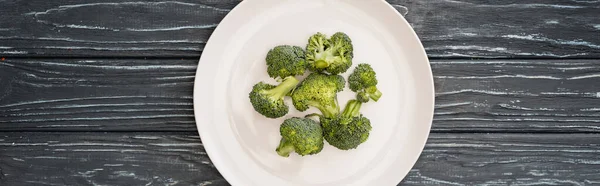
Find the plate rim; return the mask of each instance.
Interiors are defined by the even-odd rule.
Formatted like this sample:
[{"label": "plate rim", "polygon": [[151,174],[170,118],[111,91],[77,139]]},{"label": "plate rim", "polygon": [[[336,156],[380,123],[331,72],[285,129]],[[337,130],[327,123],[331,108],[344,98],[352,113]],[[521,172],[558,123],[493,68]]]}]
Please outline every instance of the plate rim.
[{"label": "plate rim", "polygon": [[[397,184],[401,183],[406,177],[408,173],[416,164],[419,158],[422,154],[431,132],[435,107],[435,88],[431,63],[421,40],[415,30],[401,13],[385,0],[373,0],[384,4],[387,8],[391,9],[404,25],[409,27],[409,34],[416,40],[419,45],[419,49],[424,56],[421,56],[427,64],[426,67],[428,77],[426,81],[431,91],[429,94],[432,95],[431,100],[431,105],[426,108],[431,108],[431,113],[423,113],[428,115],[426,129],[422,143],[414,144],[419,146],[419,150],[416,157],[409,161],[411,168],[398,175]],[[196,95],[200,85],[198,75],[201,69],[197,67],[193,88],[193,102],[194,118],[197,131],[207,155],[217,170],[230,185],[244,185],[230,170],[222,168],[222,158],[210,152],[216,148],[211,145],[207,145],[203,141],[208,141],[203,133],[207,133],[203,130],[201,130],[201,125],[198,121],[202,119],[197,113],[200,106],[200,100]],[[203,61],[206,49],[211,47],[214,40],[215,33],[220,31],[228,21],[232,17],[236,16],[235,13],[254,0],[242,0],[238,4],[227,13],[214,29],[206,43],[197,64],[207,63]]]}]

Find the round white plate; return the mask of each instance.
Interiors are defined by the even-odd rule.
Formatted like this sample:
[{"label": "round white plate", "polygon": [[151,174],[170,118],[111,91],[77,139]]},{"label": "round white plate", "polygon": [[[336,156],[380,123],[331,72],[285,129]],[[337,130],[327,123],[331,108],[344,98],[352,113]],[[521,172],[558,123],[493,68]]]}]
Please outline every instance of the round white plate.
[{"label": "round white plate", "polygon": [[[370,185],[385,186],[398,184],[410,170],[418,158],[427,140],[432,120],[434,107],[434,90],[432,74],[426,54],[417,36],[403,17],[392,7],[383,0],[245,0],[232,10],[213,33],[203,52],[197,71],[194,92],[194,104],[197,127],[205,148],[213,163],[230,184],[237,186],[323,186],[336,185],[363,186]],[[373,128],[369,140],[354,150],[346,151],[339,150],[326,143],[322,152],[316,155],[302,157],[294,153],[288,158],[279,157],[275,151],[280,140],[279,125],[286,117],[303,116],[317,110],[313,109],[300,113],[290,104],[290,113],[284,118],[268,119],[255,112],[249,102],[248,95],[253,85],[260,81],[277,83],[266,74],[265,55],[275,45],[290,44],[304,47],[312,33],[321,32],[330,35],[338,31],[346,32],[353,41],[355,52],[354,65],[343,77],[348,75],[358,63],[369,63],[376,70],[379,81],[378,88],[384,93],[379,102],[370,102],[363,105],[361,112],[371,120]],[[348,88],[337,96],[342,107],[355,95]]]}]

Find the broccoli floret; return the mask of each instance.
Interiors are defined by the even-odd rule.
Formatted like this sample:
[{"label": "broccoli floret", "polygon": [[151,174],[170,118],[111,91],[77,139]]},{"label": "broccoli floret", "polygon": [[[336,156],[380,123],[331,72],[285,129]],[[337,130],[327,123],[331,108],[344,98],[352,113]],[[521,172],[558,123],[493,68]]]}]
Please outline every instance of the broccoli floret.
[{"label": "broccoli floret", "polygon": [[342,32],[337,32],[328,39],[327,36],[321,33],[317,33],[310,37],[306,49],[306,58],[309,70],[316,72],[327,72],[331,74],[340,74],[346,72],[352,64],[353,54],[353,45],[349,36]]},{"label": "broccoli floret", "polygon": [[321,117],[320,119],[324,132],[324,139],[331,145],[342,150],[348,150],[357,148],[358,146],[366,141],[372,128],[369,119],[365,117],[359,112],[362,104],[359,100],[350,100],[347,104],[343,112],[339,117],[331,118],[327,118]]},{"label": "broccoli floret", "polygon": [[363,92],[358,92],[356,95],[356,99],[361,102],[364,103],[368,102],[371,99],[367,93]]},{"label": "broccoli floret", "polygon": [[275,47],[268,52],[266,59],[266,63],[268,67],[267,72],[270,77],[275,78],[279,77],[283,79],[289,76],[303,75],[307,66],[305,59],[305,52],[303,48],[297,46],[285,45],[281,45]]},{"label": "broccoli floret", "polygon": [[378,83],[375,72],[372,67],[368,64],[359,64],[349,76],[348,78],[349,88],[353,91],[357,93],[357,99],[362,102],[368,102],[368,99],[365,99],[368,97],[377,102],[381,98],[382,94],[376,86]]},{"label": "broccoli floret", "polygon": [[299,82],[295,77],[289,76],[283,80],[283,82],[276,86],[261,82],[254,85],[252,90],[249,94],[250,101],[256,111],[261,114],[269,118],[278,118],[283,116],[287,114],[290,108],[284,103],[284,97],[290,93],[296,86]]},{"label": "broccoli floret", "polygon": [[308,77],[303,80],[294,91],[292,95],[293,104],[298,111],[306,111],[311,106],[320,110],[325,117],[334,117],[340,113],[340,107],[337,100],[337,93],[343,90],[345,83],[345,79],[339,75],[328,75],[317,73],[311,73]]},{"label": "broccoli floret", "polygon": [[323,135],[323,131],[321,125],[312,119],[304,118],[293,117],[293,118],[286,119],[280,127],[280,134],[282,138],[279,145],[276,150],[279,155],[283,157],[289,157],[290,152],[295,152],[301,156],[317,154],[323,149],[324,144]]}]

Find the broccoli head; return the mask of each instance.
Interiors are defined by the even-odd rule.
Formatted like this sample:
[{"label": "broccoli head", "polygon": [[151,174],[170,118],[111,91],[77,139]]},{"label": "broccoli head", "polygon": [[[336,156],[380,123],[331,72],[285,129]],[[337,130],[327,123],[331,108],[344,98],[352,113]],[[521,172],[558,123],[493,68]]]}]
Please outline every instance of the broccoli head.
[{"label": "broccoli head", "polygon": [[339,117],[331,118],[327,118],[321,117],[321,122],[324,132],[324,139],[331,145],[342,150],[348,150],[357,148],[358,146],[366,141],[372,128],[369,119],[362,116],[359,111],[362,104],[359,100],[350,100],[346,106],[343,112]]},{"label": "broccoli head", "polygon": [[306,49],[306,58],[309,70],[316,72],[327,72],[331,74],[340,74],[346,72],[352,64],[353,55],[353,45],[349,36],[342,32],[336,32],[331,38],[327,38],[327,36],[321,33],[317,33],[310,37]]},{"label": "broccoli head", "polygon": [[320,110],[325,117],[335,117],[340,111],[337,99],[337,93],[343,90],[345,86],[345,79],[339,75],[328,75],[317,73],[312,73],[302,81],[294,91],[291,96],[296,109],[300,111],[306,111],[311,106]]},{"label": "broccoli head", "polygon": [[282,138],[279,145],[276,150],[279,155],[283,157],[289,157],[291,152],[295,152],[301,156],[317,154],[323,149],[324,144],[323,135],[323,131],[321,125],[312,119],[304,118],[293,117],[293,118],[286,119],[280,127],[280,134]]},{"label": "broccoli head", "polygon": [[290,93],[296,86],[299,82],[295,77],[291,76],[284,79],[283,82],[276,86],[261,82],[254,85],[252,90],[249,94],[250,101],[256,111],[261,114],[269,118],[277,118],[281,117],[285,115],[289,112],[289,108],[284,102],[284,97]]},{"label": "broccoli head", "polygon": [[378,83],[375,72],[372,67],[368,64],[359,64],[349,76],[348,78],[349,88],[353,91],[357,93],[357,99],[362,102],[368,102],[367,96],[368,97],[375,101],[378,101],[382,95],[376,86]]},{"label": "broccoli head", "polygon": [[267,71],[268,75],[273,78],[285,78],[289,76],[293,76],[300,75],[304,74],[307,64],[305,61],[305,52],[303,48],[297,46],[285,45],[281,45],[275,47],[268,52],[266,57]]}]

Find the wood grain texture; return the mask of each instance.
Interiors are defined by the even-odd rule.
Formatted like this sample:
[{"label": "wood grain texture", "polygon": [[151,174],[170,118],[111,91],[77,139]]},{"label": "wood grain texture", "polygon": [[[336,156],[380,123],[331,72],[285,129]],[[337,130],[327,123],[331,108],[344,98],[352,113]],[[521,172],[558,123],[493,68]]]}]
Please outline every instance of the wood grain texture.
[{"label": "wood grain texture", "polygon": [[494,60],[440,60],[432,62],[436,88],[436,109],[434,121],[434,131],[478,131],[545,132],[598,132],[600,125],[600,60],[512,60],[508,61]]},{"label": "wood grain texture", "polygon": [[5,56],[141,56],[197,56],[214,29],[223,18],[239,1],[235,0],[202,0],[162,1],[158,0],[140,1],[131,1],[119,0],[107,2],[94,0],[76,1],[50,1],[36,0],[32,1],[11,0],[3,1],[0,10],[3,15],[0,19],[0,55]]},{"label": "wood grain texture", "polygon": [[[97,59],[93,60],[61,59],[34,60],[29,59],[8,59],[0,63],[0,84],[5,85],[0,87],[0,131],[195,131],[192,98],[196,60],[171,60]],[[600,132],[600,60],[432,60],[436,89],[436,109],[433,128],[435,132]]]},{"label": "wood grain texture", "polygon": [[[65,0],[48,1],[38,0],[27,1],[19,0],[2,1],[0,24],[0,56],[117,56],[140,57],[154,56],[171,57],[198,57],[210,35],[223,18],[240,1],[236,0],[164,1],[152,0],[141,2],[118,0],[109,2],[94,0],[77,1]],[[539,0],[517,1],[455,0],[388,0],[399,12],[405,16],[422,40],[430,57],[489,58],[595,58],[600,57],[600,2],[593,0]]]},{"label": "wood grain texture", "polygon": [[[0,0],[0,149],[0,185],[228,185],[210,161],[195,130],[192,101],[193,83],[197,60],[214,29],[239,0],[124,1],[74,0]],[[600,59],[600,0],[538,0],[516,1],[460,0],[388,0],[414,27],[432,60],[436,91],[436,109],[432,133],[420,160],[400,185],[600,185],[600,162],[597,155],[600,151]],[[586,58],[582,59],[535,60],[523,58]],[[517,59],[467,60],[469,58],[522,58]]]},{"label": "wood grain texture", "polygon": [[141,134],[85,133],[0,133],[0,185],[143,185],[214,185],[226,185],[226,182],[212,164],[203,149],[198,136],[193,133],[185,134]]},{"label": "wood grain texture", "polygon": [[194,125],[192,98],[194,77],[197,64],[197,60],[95,60],[54,59],[50,60],[7,60],[0,63],[0,99],[0,125],[3,130],[77,130],[82,131],[93,130],[105,130],[116,131],[120,130],[139,131],[147,130],[160,131],[177,131],[184,130],[191,131]]},{"label": "wood grain texture", "polygon": [[419,1],[389,0],[398,8],[407,10],[406,18],[418,33],[430,57],[503,58],[596,58],[600,56],[600,15],[600,1],[594,0],[534,0],[520,1],[510,0],[500,1],[478,0],[439,0]]},{"label": "wood grain texture", "polygon": [[[140,134],[124,133],[1,133],[0,141],[0,185],[204,185],[228,185],[215,168],[206,154],[196,133],[146,133]],[[527,135],[505,134],[432,134],[424,151],[414,168],[400,185],[592,185],[600,183],[600,165],[597,155],[600,150],[597,134],[535,134]]]},{"label": "wood grain texture", "polygon": [[430,136],[428,143],[418,162],[405,180],[402,185],[454,185],[463,186],[479,185],[483,186],[500,185],[575,185],[579,186],[600,184],[600,162],[597,155],[600,149],[598,145],[598,134],[435,134]]}]

